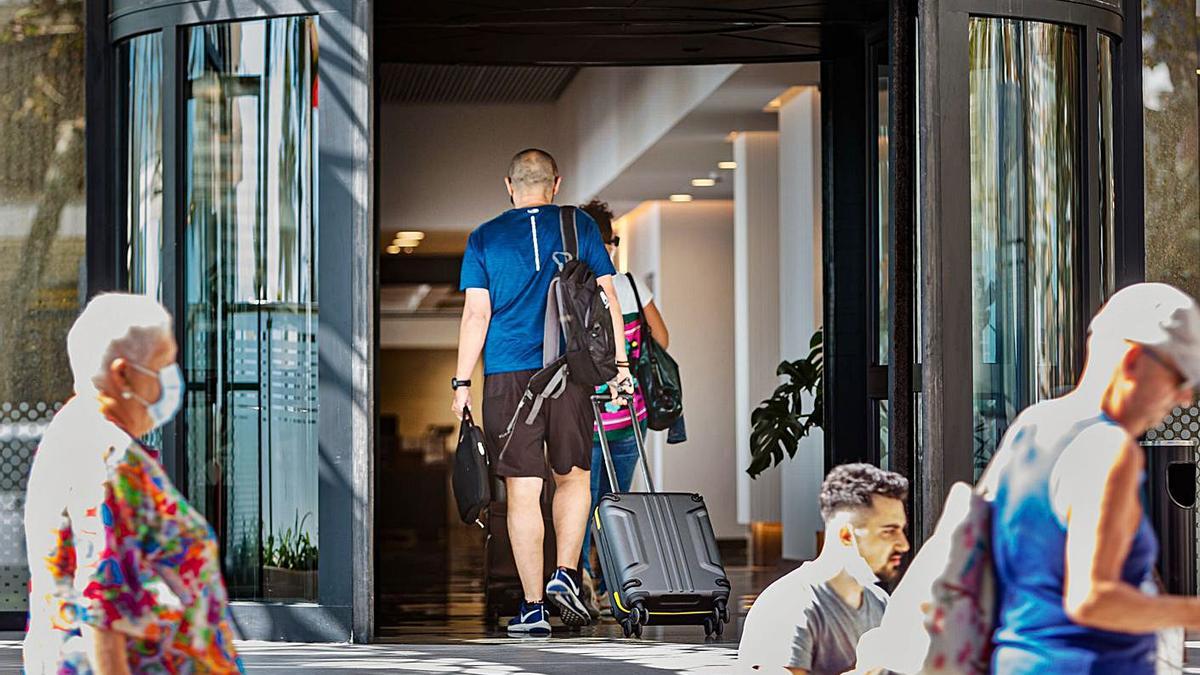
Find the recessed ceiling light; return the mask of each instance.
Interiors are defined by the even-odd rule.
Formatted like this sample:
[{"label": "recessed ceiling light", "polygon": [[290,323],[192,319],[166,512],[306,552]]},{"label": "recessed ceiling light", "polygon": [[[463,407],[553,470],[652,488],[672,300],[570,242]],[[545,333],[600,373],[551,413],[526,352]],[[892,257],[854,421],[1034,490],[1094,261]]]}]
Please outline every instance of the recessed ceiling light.
[{"label": "recessed ceiling light", "polygon": [[711,187],[715,186],[716,182],[713,178],[695,178],[691,180],[691,185],[695,187]]},{"label": "recessed ceiling light", "polygon": [[726,170],[733,170],[737,168],[737,163],[734,161],[722,161],[717,164],[719,169]]},{"label": "recessed ceiling light", "polygon": [[396,233],[395,238],[397,240],[415,240],[419,241],[425,238],[425,233],[420,231],[401,231]]},{"label": "recessed ceiling light", "polygon": [[684,203],[693,201],[693,196],[689,194],[671,194],[669,197],[669,201],[679,203]]},{"label": "recessed ceiling light", "polygon": [[762,112],[778,112],[782,107],[803,90],[803,87],[797,86],[790,87],[767,103]]},{"label": "recessed ceiling light", "polygon": [[401,249],[399,246],[391,245],[386,248],[386,253],[393,255],[400,253]]}]

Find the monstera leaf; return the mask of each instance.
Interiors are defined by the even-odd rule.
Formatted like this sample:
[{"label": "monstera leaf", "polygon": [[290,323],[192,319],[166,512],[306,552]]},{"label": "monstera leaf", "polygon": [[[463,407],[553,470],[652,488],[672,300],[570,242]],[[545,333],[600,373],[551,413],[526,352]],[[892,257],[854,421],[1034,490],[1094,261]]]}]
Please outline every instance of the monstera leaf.
[{"label": "monstera leaf", "polygon": [[[777,375],[784,378],[771,397],[763,401],[752,414],[751,447],[751,462],[746,471],[753,478],[796,453],[799,441],[811,432],[813,428],[821,428],[823,421],[823,334],[819,329],[810,340],[810,354],[805,358],[793,361],[783,361],[777,369]],[[805,395],[813,397],[809,411],[804,410]]]}]

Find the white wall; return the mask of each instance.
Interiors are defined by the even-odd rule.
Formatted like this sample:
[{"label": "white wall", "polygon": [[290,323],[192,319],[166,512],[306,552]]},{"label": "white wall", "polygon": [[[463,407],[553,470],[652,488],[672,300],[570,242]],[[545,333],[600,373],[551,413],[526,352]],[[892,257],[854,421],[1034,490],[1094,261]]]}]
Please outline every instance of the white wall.
[{"label": "white wall", "polygon": [[[807,87],[783,106],[779,113],[780,287],[779,305],[780,353],[782,359],[793,360],[808,356],[811,336],[822,323],[821,252],[821,177],[820,96],[817,87]],[[799,444],[796,456],[779,467],[782,477],[783,554],[785,558],[805,560],[816,556],[815,532],[824,529],[819,512],[818,494],[824,473],[824,440],[821,431],[817,430]]]},{"label": "white wall", "polygon": [[564,179],[559,203],[583,203],[601,191],[740,69],[737,65],[583,69],[555,104],[395,104],[381,106],[380,178],[379,203],[382,230],[467,231],[510,207],[502,181],[513,153],[526,147],[541,147],[555,156]]},{"label": "white wall", "polygon": [[556,133],[554,105],[490,105],[385,105],[381,107],[381,146],[379,154],[381,169],[379,196],[381,228],[384,233],[402,230],[436,231],[441,230],[469,231],[510,207],[503,180],[513,153],[525,147],[540,147],[554,154],[562,151]]},{"label": "white wall", "polygon": [[651,459],[660,490],[696,491],[704,496],[717,537],[723,538],[743,537],[746,531],[736,520],[736,463],[734,449],[733,366],[733,202],[725,200],[704,200],[682,205],[659,201],[644,203],[616,224],[622,240],[622,259],[631,271],[644,278],[653,274],[655,298],[670,331],[670,353],[680,363],[688,441],[671,446],[663,442],[664,433],[655,433]]},{"label": "white wall", "polygon": [[562,199],[565,203],[586,201],[599,192],[739,69],[739,65],[712,65],[620,68],[590,68],[581,70],[558,101],[556,113],[559,119],[558,137],[562,142],[562,152],[557,156],[564,179]]},{"label": "white wall", "polygon": [[756,521],[777,522],[781,520],[780,498],[781,478],[778,472],[769,470],[753,480],[744,471],[750,462],[751,415],[758,404],[772,394],[778,383],[776,372],[779,361],[779,293],[780,279],[779,234],[779,132],[743,132],[734,140],[735,180],[735,240],[733,253],[735,324],[735,430],[738,521],[744,524]]}]

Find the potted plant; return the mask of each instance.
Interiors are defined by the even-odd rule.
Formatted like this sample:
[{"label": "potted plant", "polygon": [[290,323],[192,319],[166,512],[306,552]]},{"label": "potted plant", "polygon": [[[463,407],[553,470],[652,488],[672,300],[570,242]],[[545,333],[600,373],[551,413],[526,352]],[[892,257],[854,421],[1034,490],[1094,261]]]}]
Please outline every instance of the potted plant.
[{"label": "potted plant", "polygon": [[264,597],[274,599],[305,600],[315,601],[317,597],[318,559],[318,549],[304,529],[304,523],[312,514],[307,512],[302,519],[297,512],[293,526],[287,528],[277,536],[269,533],[264,541],[262,554],[263,586]]},{"label": "potted plant", "polygon": [[[807,357],[792,361],[783,361],[777,369],[777,375],[785,378],[770,398],[763,401],[752,414],[751,447],[751,461],[747,472],[753,479],[769,468],[782,462],[785,457],[794,457],[799,441],[816,428],[823,428],[823,332],[819,329],[810,340],[810,352]],[[812,398],[811,406],[806,413],[804,403],[806,395]]]}]

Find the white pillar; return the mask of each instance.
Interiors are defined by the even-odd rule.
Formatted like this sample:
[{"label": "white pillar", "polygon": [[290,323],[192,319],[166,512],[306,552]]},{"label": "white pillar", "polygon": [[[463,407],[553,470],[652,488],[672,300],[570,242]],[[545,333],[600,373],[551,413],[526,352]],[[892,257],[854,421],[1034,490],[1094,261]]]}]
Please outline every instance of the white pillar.
[{"label": "white pillar", "polygon": [[[780,271],[779,322],[781,359],[793,360],[807,356],[811,337],[821,324],[823,298],[821,260],[821,122],[819,89],[813,86],[805,88],[779,110],[779,205],[780,213],[779,256]],[[800,442],[796,456],[782,465],[783,557],[804,560],[816,557],[815,533],[824,527],[819,513],[818,494],[824,471],[824,443],[822,431],[816,430]]]},{"label": "white pillar", "polygon": [[780,521],[780,472],[772,468],[753,481],[745,472],[750,462],[751,413],[763,399],[769,397],[777,386],[776,370],[780,359],[779,304],[779,134],[775,132],[742,132],[734,140],[735,178],[735,244],[734,248],[736,452],[738,484],[738,521],[743,524],[757,521],[776,522]]}]

